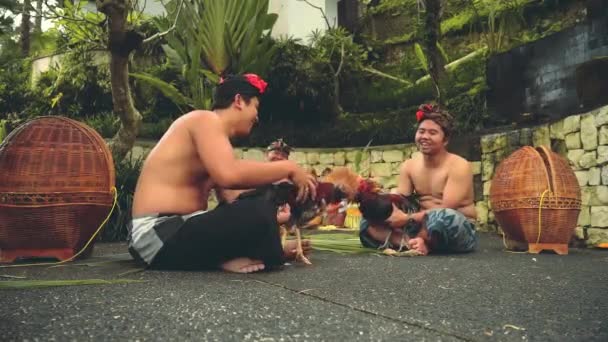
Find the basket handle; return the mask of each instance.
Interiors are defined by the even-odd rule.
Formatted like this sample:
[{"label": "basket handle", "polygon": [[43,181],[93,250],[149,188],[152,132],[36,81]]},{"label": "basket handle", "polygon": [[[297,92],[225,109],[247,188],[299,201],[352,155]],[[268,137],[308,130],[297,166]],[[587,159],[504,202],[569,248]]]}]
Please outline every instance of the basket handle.
[{"label": "basket handle", "polygon": [[544,169],[543,167],[543,172],[545,176],[546,181],[550,191],[553,191],[552,178],[547,169],[547,167],[545,159],[541,153],[536,149],[532,147],[526,145],[525,149],[529,151],[533,154],[535,154],[542,160],[545,165]]},{"label": "basket handle", "polygon": [[554,173],[555,167],[554,163],[551,157],[551,150],[543,145],[535,149],[538,153],[542,159],[545,165],[545,171],[547,174],[548,184],[550,192],[554,193],[555,187],[553,173]]}]

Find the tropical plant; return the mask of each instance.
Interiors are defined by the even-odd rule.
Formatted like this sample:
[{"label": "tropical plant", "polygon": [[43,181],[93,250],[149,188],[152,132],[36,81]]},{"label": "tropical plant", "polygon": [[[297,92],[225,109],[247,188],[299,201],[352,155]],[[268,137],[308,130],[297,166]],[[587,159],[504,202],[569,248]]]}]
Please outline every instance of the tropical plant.
[{"label": "tropical plant", "polygon": [[[427,59],[423,51],[423,50],[422,46],[418,43],[414,43],[414,51],[417,58],[423,70],[427,73],[429,73],[429,68]],[[450,61],[445,51],[441,45],[437,42],[437,48],[443,57],[446,63]]]},{"label": "tropical plant", "polygon": [[14,12],[17,6],[17,0],[0,0],[0,34],[5,34],[13,31],[13,27],[14,21],[12,13],[7,12]]},{"label": "tropical plant", "polygon": [[66,48],[77,47],[82,49],[97,50],[102,50],[107,46],[108,38],[104,31],[104,14],[85,9],[89,2],[85,0],[81,0],[71,1],[67,0],[59,1],[63,4],[52,11],[58,16],[53,22],[57,31],[61,32]]},{"label": "tropical plant", "polygon": [[298,39],[281,39],[276,42],[277,52],[271,61],[267,79],[269,86],[260,111],[260,121],[265,124],[272,122],[286,122],[309,123],[324,121],[332,117],[333,87],[333,78],[329,73],[326,65],[316,59],[316,53],[312,47],[305,45]]},{"label": "tropical plant", "polygon": [[110,72],[106,64],[96,54],[80,49],[75,49],[64,56],[60,65],[51,68],[40,76],[33,90],[37,95],[38,100],[33,103],[39,103],[39,106],[30,106],[29,111],[33,114],[60,114],[72,117],[84,117],[103,112],[110,112],[112,107],[110,79]]},{"label": "tropical plant", "polygon": [[367,60],[367,51],[358,44],[353,41],[352,35],[343,28],[339,27],[337,28],[330,28],[324,32],[317,30],[312,32],[311,39],[311,46],[313,49],[316,62],[325,65],[332,78],[333,84],[333,111],[336,116],[342,111],[340,104],[340,80],[343,74],[347,74],[364,69],[363,62]]},{"label": "tropical plant", "polygon": [[101,136],[105,138],[109,138],[113,136],[118,131],[119,127],[119,122],[118,118],[114,117],[111,112],[106,113],[102,113],[88,117],[84,121],[86,124],[96,130]]},{"label": "tropical plant", "polygon": [[[168,32],[160,32],[146,38],[142,33],[138,32],[137,27],[142,17],[138,9],[138,1],[124,0],[104,0],[95,2],[97,12],[82,9],[89,1],[60,0],[56,5],[45,3],[48,8],[47,15],[57,20],[69,39],[66,48],[85,45],[89,47],[101,46],[109,51],[109,67],[112,111],[120,120],[121,125],[115,136],[108,142],[115,160],[121,161],[132,148],[139,130],[143,117],[135,107],[131,92],[129,81],[129,63],[133,52],[142,46],[160,38]],[[175,28],[171,27],[169,31]]]},{"label": "tropical plant", "polygon": [[[365,175],[369,174],[370,163],[368,158],[370,158],[369,153],[369,149],[373,140],[372,138],[366,145],[363,150],[357,150],[353,163],[354,172],[360,175]],[[363,166],[364,161],[367,163],[365,169]],[[367,156],[364,160],[364,155]]]},{"label": "tropical plant", "polygon": [[143,163],[143,158],[133,158],[131,154],[130,157],[116,163],[116,185],[118,196],[116,206],[101,235],[102,241],[124,241],[128,234],[127,228],[132,216],[131,212],[134,192]]},{"label": "tropical plant", "polygon": [[7,135],[6,122],[6,120],[2,119],[0,119],[0,143],[2,143],[2,142]]},{"label": "tropical plant", "polygon": [[[532,0],[471,0],[471,8],[477,21],[481,22],[483,42],[487,47],[490,53],[495,53],[501,51],[508,43],[508,41],[514,33],[525,21],[523,14],[524,7],[529,4]],[[512,37],[512,39],[519,40],[521,37]]]},{"label": "tropical plant", "polygon": [[[5,55],[0,55],[0,60],[7,58],[5,62],[0,64],[0,117],[5,114],[16,113],[21,113],[29,104],[31,96],[29,88],[29,80],[31,64],[29,60],[11,60],[13,56],[10,52]],[[13,52],[19,53],[18,44],[14,42],[10,46],[14,48]]]},{"label": "tropical plant", "polygon": [[268,0],[252,0],[248,1],[234,0],[217,1],[209,0],[184,1],[183,8],[177,5],[177,0],[173,0],[165,5],[168,15],[155,21],[160,31],[164,30],[181,14],[181,20],[175,22],[177,28],[165,37],[167,44],[162,46],[170,66],[179,71],[187,89],[180,90],[174,85],[146,73],[131,73],[133,77],[144,81],[157,88],[178,105],[194,108],[208,108],[211,104],[211,86],[217,83],[221,75],[238,74],[245,72],[265,73],[276,50],[269,33],[277,19],[277,14],[268,13]]}]

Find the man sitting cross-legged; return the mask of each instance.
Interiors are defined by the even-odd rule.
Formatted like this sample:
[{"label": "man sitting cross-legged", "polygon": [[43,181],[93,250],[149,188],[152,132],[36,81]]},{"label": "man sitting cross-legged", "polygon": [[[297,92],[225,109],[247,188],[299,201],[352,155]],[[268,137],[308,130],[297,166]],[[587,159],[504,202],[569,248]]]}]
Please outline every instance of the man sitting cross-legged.
[{"label": "man sitting cross-legged", "polygon": [[[473,175],[468,161],[447,151],[446,147],[452,130],[452,116],[448,113],[434,105],[423,105],[416,114],[418,125],[415,138],[421,157],[404,161],[400,169],[398,194],[405,196],[416,194],[421,210],[412,214],[392,204],[378,212],[361,205],[360,209],[364,218],[367,211],[375,211],[382,220],[371,223],[362,219],[360,230],[360,238],[363,246],[377,248],[386,243],[394,248],[405,242],[409,247],[425,255],[431,252],[466,252],[474,250],[477,244],[477,236],[474,225],[476,215],[473,192]],[[404,227],[411,227],[409,235],[401,233]]]},{"label": "man sitting cross-legged", "polygon": [[292,161],[278,161],[270,163],[235,159],[230,137],[247,136],[258,119],[259,98],[266,88],[266,83],[256,75],[247,74],[240,76],[232,76],[221,81],[216,90],[212,111],[196,110],[186,114],[175,121],[146,158],[135,191],[132,211],[133,217],[130,229],[129,250],[133,257],[154,268],[173,269],[208,269],[219,268],[234,272],[251,272],[282,265],[294,246],[287,245],[286,252],[280,242],[278,223],[286,208],[279,209],[275,203],[261,197],[246,198],[207,211],[207,203],[210,189],[217,187],[232,189],[253,188],[287,178],[297,186],[299,201],[315,195],[315,179]]}]

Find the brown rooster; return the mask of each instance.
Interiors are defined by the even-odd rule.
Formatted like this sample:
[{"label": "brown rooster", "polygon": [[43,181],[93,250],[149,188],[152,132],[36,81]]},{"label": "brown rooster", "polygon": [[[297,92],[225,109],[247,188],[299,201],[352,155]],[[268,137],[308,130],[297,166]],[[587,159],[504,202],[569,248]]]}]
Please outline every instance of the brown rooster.
[{"label": "brown rooster", "polygon": [[[272,202],[278,207],[287,203],[291,208],[291,217],[288,225],[294,228],[296,235],[297,242],[296,253],[296,260],[301,261],[306,264],[312,264],[304,254],[302,246],[300,228],[319,214],[327,204],[336,203],[347,197],[343,190],[331,183],[325,182],[318,182],[316,188],[316,195],[314,199],[309,197],[303,202],[296,202],[297,188],[294,184],[287,182],[282,182],[274,184],[266,185],[241,194],[238,198],[243,198],[255,196],[261,196]],[[282,243],[286,239],[287,231],[284,227],[280,227],[280,233]]]},{"label": "brown rooster", "polygon": [[[348,199],[359,204],[362,216],[369,221],[383,221],[388,218],[385,214],[392,212],[392,203],[405,212],[416,212],[420,210],[419,204],[415,195],[407,196],[396,194],[382,193],[379,185],[371,179],[367,179],[363,177],[346,167],[338,167],[323,178],[324,182],[332,183],[334,187],[343,191]],[[414,234],[419,227],[417,224],[408,224],[405,228],[409,234]]]}]

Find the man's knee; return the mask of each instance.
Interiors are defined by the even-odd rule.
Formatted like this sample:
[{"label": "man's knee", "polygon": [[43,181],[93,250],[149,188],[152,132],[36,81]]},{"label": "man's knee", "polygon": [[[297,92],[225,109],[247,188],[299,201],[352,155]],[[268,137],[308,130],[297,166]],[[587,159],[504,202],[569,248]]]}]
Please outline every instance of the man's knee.
[{"label": "man's knee", "polygon": [[237,215],[242,217],[252,226],[269,226],[267,225],[276,226],[277,224],[277,206],[270,201],[262,197],[251,197],[253,198],[240,199],[231,204],[232,207],[228,215]]},{"label": "man's knee", "polygon": [[429,234],[438,239],[437,250],[445,252],[466,252],[474,250],[477,244],[477,235],[473,223],[460,212],[450,208],[443,208],[441,209],[433,209],[427,212],[425,224]]},{"label": "man's knee", "polygon": [[[368,222],[362,218],[360,226],[359,238],[361,243],[363,247],[378,249],[386,244],[391,235],[391,231],[385,228],[374,226],[370,226]],[[391,246],[390,241],[388,241],[390,246]]]},{"label": "man's knee", "polygon": [[454,216],[464,216],[462,213],[457,210],[450,208],[438,208],[436,209],[432,209],[428,211],[428,213],[432,213],[433,212],[437,213],[443,217]]}]

